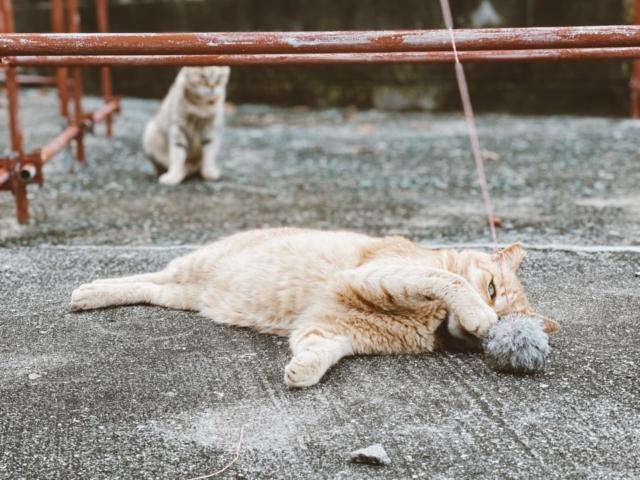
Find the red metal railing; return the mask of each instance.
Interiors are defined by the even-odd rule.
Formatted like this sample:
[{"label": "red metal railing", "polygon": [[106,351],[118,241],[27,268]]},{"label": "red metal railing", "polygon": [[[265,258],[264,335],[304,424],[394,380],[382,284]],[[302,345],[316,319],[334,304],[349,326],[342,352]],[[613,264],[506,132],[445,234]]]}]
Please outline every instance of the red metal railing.
[{"label": "red metal railing", "polygon": [[[632,118],[636,119],[640,118],[640,60],[636,59],[633,63],[633,69],[632,78],[630,82],[631,98],[631,112]],[[640,0],[635,0],[635,24],[640,26]],[[635,58],[640,58],[640,54],[639,56]]]},{"label": "red metal railing", "polygon": [[[82,92],[83,88],[82,77],[82,73],[80,67],[72,67],[73,89],[74,122],[78,124],[83,116],[82,105]],[[80,20],[78,0],[67,0],[67,23],[68,31],[72,34],[80,34]],[[83,135],[83,129],[79,129],[76,138],[76,159],[82,163],[85,159],[84,140]]]},{"label": "red metal railing", "polygon": [[[36,76],[18,76],[12,57],[4,57],[3,62],[3,79],[7,89],[11,154],[8,158],[0,158],[0,190],[9,190],[15,195],[17,221],[24,223],[30,219],[26,185],[33,183],[43,184],[44,178],[42,168],[57,153],[72,141],[76,141],[76,159],[83,162],[85,155],[83,141],[84,128],[102,120],[107,121],[107,134],[111,135],[111,114],[119,110],[119,100],[112,96],[110,74],[107,67],[102,69],[103,90],[106,104],[93,114],[84,115],[82,109],[82,79],[80,65],[73,65],[72,75],[73,79],[69,79],[66,66],[59,66],[55,78]],[[19,81],[40,84],[57,84],[59,94],[61,116],[66,119],[68,126],[52,141],[42,149],[25,155],[19,118]],[[11,0],[0,0],[0,34],[1,38],[14,36],[13,6]],[[64,0],[51,0],[52,28],[56,35],[65,31]],[[77,0],[67,0],[67,27],[70,34],[80,34],[80,18]],[[106,0],[96,0],[99,29],[104,33],[107,29]],[[73,87],[73,118],[69,112],[69,87]]]},{"label": "red metal railing", "polygon": [[[19,118],[19,88],[16,68],[8,67],[5,72],[5,84],[7,92],[10,136],[11,157],[7,159],[0,159],[0,170],[8,173],[2,173],[5,181],[0,183],[0,189],[9,190],[13,193],[15,199],[17,216],[19,221],[26,221],[29,217],[28,202],[25,182],[18,180],[24,159],[23,138]],[[12,0],[0,0],[0,29],[5,33],[11,33],[15,31]]]},{"label": "red metal railing", "polygon": [[[68,101],[68,69],[62,67],[57,69],[56,74],[60,104],[60,115],[69,122]],[[59,34],[65,32],[64,13],[64,9],[63,0],[51,0],[51,12],[52,28],[54,32]]]},{"label": "red metal railing", "polygon": [[[434,63],[454,61],[449,32],[445,30],[399,31],[293,32],[108,34],[107,0],[96,0],[99,34],[79,34],[78,0],[67,0],[69,34],[65,34],[63,0],[52,0],[53,34],[14,34],[11,0],[0,0],[0,34],[0,56],[5,67],[10,119],[12,158],[0,160],[0,189],[12,189],[16,198],[19,221],[28,220],[25,183],[42,180],[41,166],[74,138],[77,143],[79,161],[84,158],[82,138],[83,126],[105,118],[111,135],[110,114],[118,110],[118,100],[112,97],[110,72],[107,67],[116,66],[181,65],[314,64],[403,63]],[[457,30],[454,35],[460,61],[467,62],[541,61],[614,58],[621,59],[640,59],[640,25],[543,28],[479,29]],[[66,67],[72,67],[73,76],[74,117],[65,131],[35,155],[24,156],[18,118],[17,81],[15,70],[19,66],[58,66],[56,78],[60,93],[61,115],[70,120],[67,106],[69,82]],[[79,66],[103,66],[101,74],[105,106],[91,115],[83,115],[81,106],[82,84]],[[631,88],[633,117],[640,118],[640,61],[635,60]],[[640,24],[640,0],[636,0],[636,24]]]},{"label": "red metal railing", "polygon": [[[455,61],[453,52],[379,52],[357,53],[258,54],[188,55],[124,55],[30,56],[6,57],[2,60],[6,65],[31,67],[46,66],[104,66],[111,67],[134,66],[194,66],[217,65],[262,65],[267,64],[280,65],[337,64],[395,64],[418,63],[451,63]],[[462,62],[472,63],[530,61],[547,61],[601,59],[631,59],[640,58],[640,47],[616,47],[610,48],[557,49],[458,51],[458,56]]]},{"label": "red metal railing", "polygon": [[[108,32],[108,15],[107,0],[96,0],[97,22],[98,32],[105,34]],[[103,67],[101,70],[101,83],[103,96],[105,103],[109,103],[112,99],[112,87],[111,72],[109,68]],[[105,120],[106,122],[106,133],[107,137],[112,137],[112,119],[111,115],[107,115]]]},{"label": "red metal railing", "polygon": [[119,102],[115,99],[111,99],[110,101],[94,112],[84,117],[83,121],[69,125],[63,132],[40,151],[40,157],[43,165],[50,161],[53,156],[64,148],[69,142],[78,137],[83,127],[90,127],[96,123],[108,119],[111,115],[119,110]]},{"label": "red metal railing", "polygon": [[[0,52],[2,56],[23,55],[182,55],[209,54],[276,54],[401,52],[451,51],[451,40],[447,30],[411,30],[407,31],[347,31],[325,32],[245,32],[199,33],[97,34],[64,35],[56,34],[23,34],[3,35],[0,39]],[[640,26],[634,25],[618,26],[516,28],[492,29],[463,29],[455,31],[456,46],[460,50],[483,50],[604,48],[640,46]]]}]

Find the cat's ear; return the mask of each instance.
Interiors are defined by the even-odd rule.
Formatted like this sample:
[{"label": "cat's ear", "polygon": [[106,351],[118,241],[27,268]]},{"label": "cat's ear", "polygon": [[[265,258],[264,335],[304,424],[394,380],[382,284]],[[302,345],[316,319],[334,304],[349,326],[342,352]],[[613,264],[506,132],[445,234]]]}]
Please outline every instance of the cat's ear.
[{"label": "cat's ear", "polygon": [[542,320],[544,328],[544,332],[548,334],[554,333],[560,330],[561,326],[555,321],[546,317],[534,313],[533,315],[538,318]]},{"label": "cat's ear", "polygon": [[525,258],[526,254],[521,244],[523,243],[517,242],[497,253],[492,256],[492,259],[495,261],[502,260],[503,265],[515,272],[518,268],[524,258]]}]

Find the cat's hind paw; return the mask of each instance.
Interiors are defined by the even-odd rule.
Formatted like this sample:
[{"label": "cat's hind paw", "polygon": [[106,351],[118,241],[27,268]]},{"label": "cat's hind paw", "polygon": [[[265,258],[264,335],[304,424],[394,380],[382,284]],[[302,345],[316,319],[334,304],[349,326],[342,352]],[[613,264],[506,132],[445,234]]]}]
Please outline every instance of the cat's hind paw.
[{"label": "cat's hind paw", "polygon": [[104,291],[101,284],[91,283],[93,284],[84,284],[72,292],[71,301],[71,308],[74,310],[85,310],[101,308],[111,305],[111,301]]}]

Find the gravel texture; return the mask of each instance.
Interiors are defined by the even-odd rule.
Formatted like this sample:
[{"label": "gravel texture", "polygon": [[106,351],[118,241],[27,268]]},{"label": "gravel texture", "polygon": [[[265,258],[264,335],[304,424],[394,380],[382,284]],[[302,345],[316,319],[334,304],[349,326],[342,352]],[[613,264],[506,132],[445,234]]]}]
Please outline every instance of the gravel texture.
[{"label": "gravel texture", "polygon": [[[16,223],[12,195],[0,192],[0,246],[55,245],[161,245],[196,244],[243,229],[285,225],[325,228],[347,228],[375,234],[401,233],[418,240],[438,243],[487,242],[489,235],[464,120],[459,114],[394,113],[378,111],[281,109],[246,105],[229,115],[219,159],[224,178],[212,184],[194,180],[169,189],[158,184],[139,146],[144,124],[159,105],[155,101],[124,99],[122,114],[117,117],[114,139],[105,139],[100,125],[95,136],[87,137],[87,161],[68,174],[61,155],[45,168],[46,182],[43,188],[30,187],[33,224],[20,228]],[[582,245],[640,245],[640,122],[622,119],[480,115],[477,120],[483,149],[494,159],[485,161],[495,213],[504,223],[499,235],[502,242],[563,243]],[[55,96],[31,89],[23,97],[22,119],[29,149],[48,143],[59,129]],[[86,109],[96,108],[100,101],[89,98]]]},{"label": "gravel texture", "polygon": [[[189,478],[213,473],[234,459],[242,426],[245,432],[238,462],[216,479],[359,479],[546,478],[627,479],[640,477],[640,329],[640,255],[638,123],[617,119],[483,115],[478,118],[483,147],[500,155],[486,164],[497,215],[504,220],[499,241],[523,240],[530,253],[521,268],[522,281],[537,312],[558,321],[563,329],[550,337],[551,352],[542,372],[527,376],[493,372],[482,353],[445,352],[415,356],[348,357],[332,368],[317,386],[297,391],[286,388],[282,372],[291,355],[286,340],[244,329],[218,325],[193,313],[138,306],[74,313],[68,308],[72,289],[95,278],[158,270],[173,258],[210,239],[247,228],[282,225],[354,229],[375,234],[402,233],[430,244],[488,243],[488,234],[463,121],[459,115],[394,114],[375,111],[279,109],[244,105],[231,115],[221,154],[224,179],[210,184],[195,180],[170,189],[158,186],[139,148],[141,130],[158,102],[125,99],[112,141],[98,135],[87,138],[88,161],[68,174],[60,157],[47,166],[45,187],[30,189],[33,223],[22,227],[15,224],[12,196],[0,191],[0,437],[0,479]],[[23,95],[23,117],[29,148],[45,143],[55,132],[55,97],[32,90]],[[348,452],[375,443],[383,443],[393,463],[377,467],[350,463]],[[570,244],[576,251],[532,248],[533,244]]]}]

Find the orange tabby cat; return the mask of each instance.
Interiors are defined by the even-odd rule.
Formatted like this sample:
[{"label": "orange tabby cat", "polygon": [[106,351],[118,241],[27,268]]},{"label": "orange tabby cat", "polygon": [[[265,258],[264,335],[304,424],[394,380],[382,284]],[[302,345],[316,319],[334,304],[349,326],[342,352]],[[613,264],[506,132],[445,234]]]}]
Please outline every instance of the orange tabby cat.
[{"label": "orange tabby cat", "polygon": [[[432,351],[447,344],[480,349],[482,336],[499,317],[508,313],[503,284],[507,290],[513,312],[534,314],[515,273],[525,254],[519,242],[498,253],[503,263],[504,279],[496,257],[476,251],[433,250],[422,247],[402,237],[375,238],[356,233],[280,228],[240,233],[213,243],[173,261],[162,272],[98,281],[80,286],[72,295],[72,307],[79,310],[140,303],[148,303],[169,308],[198,311],[218,322],[251,327],[259,331],[288,337],[294,356],[285,369],[285,380],[292,388],[315,385],[330,367],[345,356],[356,354],[405,354]],[[553,332],[560,327],[554,322],[545,318],[546,332]]]}]

